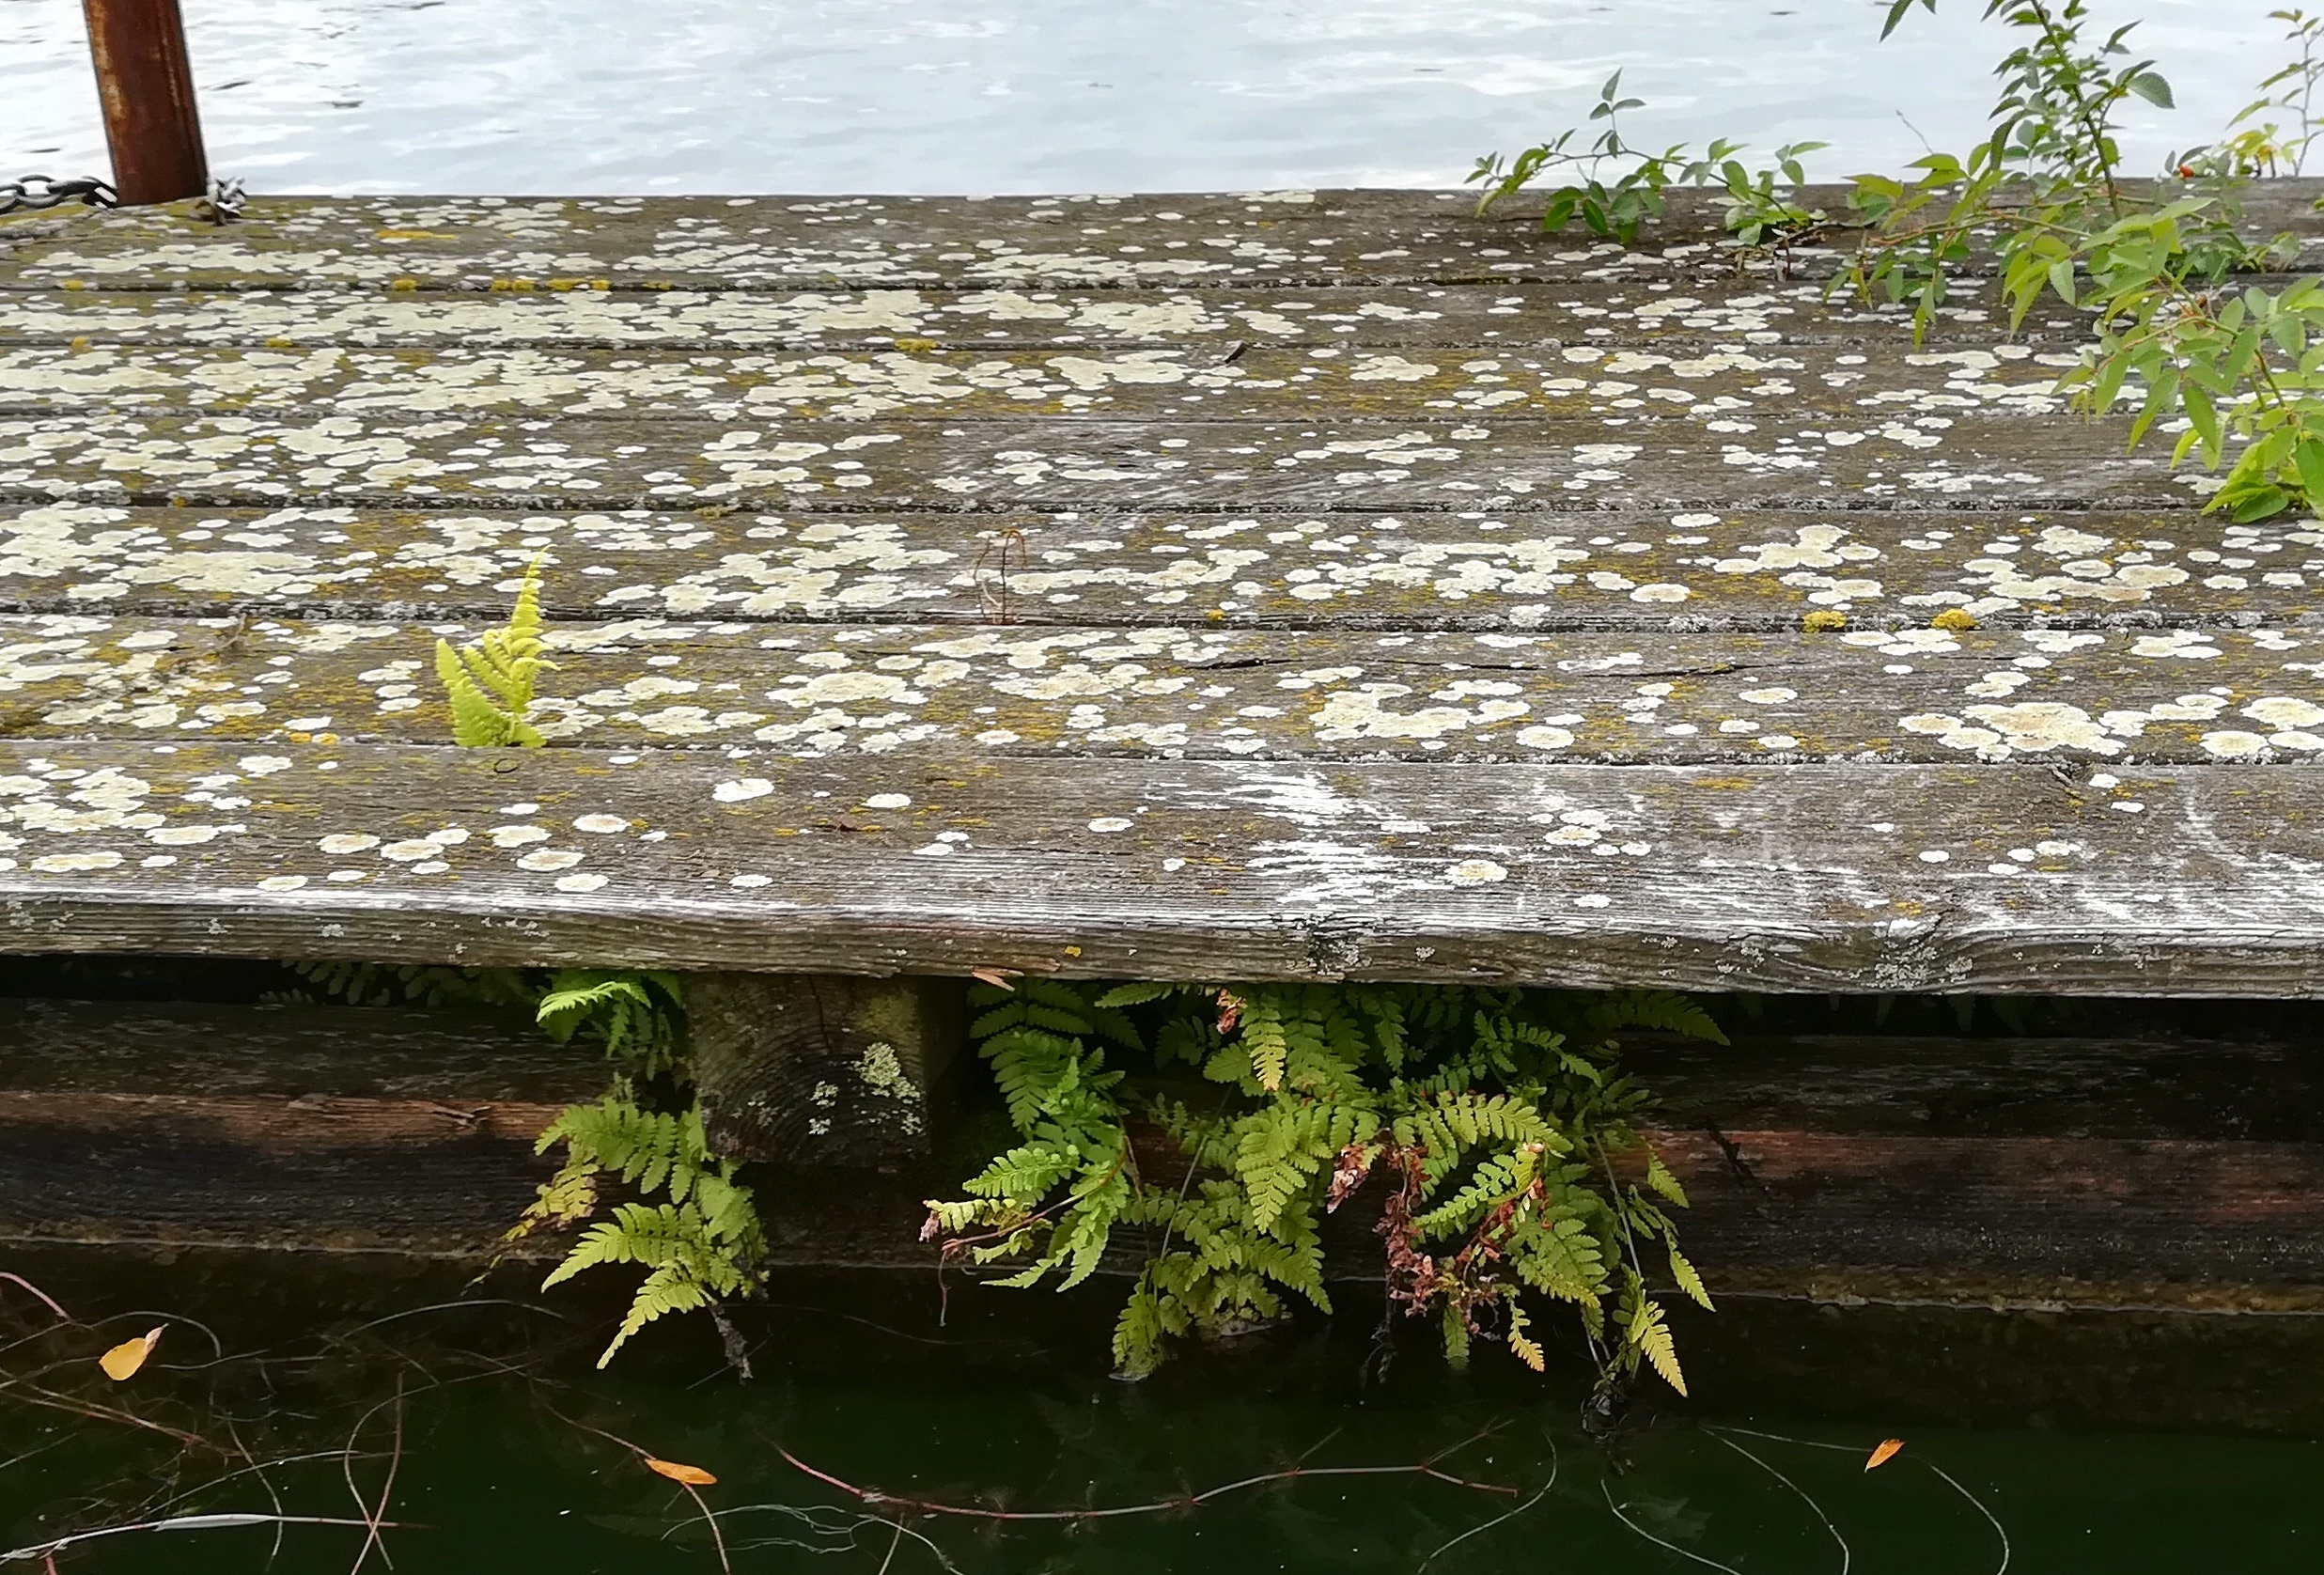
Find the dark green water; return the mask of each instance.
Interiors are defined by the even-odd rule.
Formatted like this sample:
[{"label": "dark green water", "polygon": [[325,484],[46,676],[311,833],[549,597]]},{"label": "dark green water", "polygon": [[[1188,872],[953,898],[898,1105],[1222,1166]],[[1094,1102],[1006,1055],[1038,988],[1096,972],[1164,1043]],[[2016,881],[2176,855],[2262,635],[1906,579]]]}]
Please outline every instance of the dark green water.
[{"label": "dark green water", "polygon": [[[1689,1327],[1697,1400],[1638,1403],[1611,1448],[1584,1440],[1576,1423],[1584,1373],[1535,1377],[1493,1360],[1451,1381],[1413,1329],[1383,1380],[1365,1381],[1371,1318],[1360,1310],[1180,1365],[1134,1387],[1108,1380],[1099,1356],[1106,1302],[957,1287],[947,1309],[925,1278],[826,1276],[788,1282],[741,1326],[756,1349],[756,1380],[735,1382],[708,1327],[676,1329],[597,1375],[601,1307],[531,1298],[522,1281],[491,1285],[565,1316],[504,1304],[417,1311],[461,1288],[457,1278],[282,1260],[178,1263],[12,1256],[88,1327],[55,1327],[15,1290],[1,1287],[0,1552],[137,1520],[241,1512],[357,1519],[387,1494],[385,1546],[399,1572],[705,1572],[721,1567],[702,1508],[715,1509],[735,1571],[1260,1575],[1264,1572],[1661,1570],[1957,1575],[2016,1572],[2303,1571],[2324,1568],[2323,1446],[2298,1432],[2316,1424],[2315,1335],[2247,1320],[2086,1321],[1809,1312],[1743,1303]],[[59,1571],[348,1571],[364,1546],[362,1526],[255,1527],[212,1526],[77,1542],[55,1555]],[[117,1387],[94,1371],[95,1353],[158,1322],[169,1329],[148,1369]],[[697,1504],[611,1436],[718,1476]],[[785,1459],[785,1449],[819,1473],[921,1505],[866,1504]],[[1864,1454],[1884,1435],[1907,1440],[1900,1457],[1867,1474]],[[1184,1505],[1188,1494],[1297,1468],[1306,1471]],[[1132,1511],[1093,1518],[1000,1519],[1097,1508]],[[2210,1431],[2158,1429],[2177,1415]]]}]

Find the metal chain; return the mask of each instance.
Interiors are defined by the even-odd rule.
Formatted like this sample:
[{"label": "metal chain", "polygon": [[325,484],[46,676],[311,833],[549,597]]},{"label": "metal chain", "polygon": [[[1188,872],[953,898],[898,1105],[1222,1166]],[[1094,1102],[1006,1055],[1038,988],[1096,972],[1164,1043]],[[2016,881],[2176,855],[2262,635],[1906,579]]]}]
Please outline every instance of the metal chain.
[{"label": "metal chain", "polygon": [[88,178],[58,181],[43,175],[33,175],[15,181],[0,181],[0,213],[50,209],[76,199],[86,206],[107,208],[117,206],[117,195],[112,185],[102,179]]}]

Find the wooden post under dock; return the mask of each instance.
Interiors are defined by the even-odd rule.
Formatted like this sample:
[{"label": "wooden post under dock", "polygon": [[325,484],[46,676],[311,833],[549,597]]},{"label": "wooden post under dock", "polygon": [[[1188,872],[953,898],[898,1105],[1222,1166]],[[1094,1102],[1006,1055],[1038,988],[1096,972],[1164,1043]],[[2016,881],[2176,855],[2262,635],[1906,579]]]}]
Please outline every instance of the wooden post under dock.
[{"label": "wooden post under dock", "polygon": [[119,202],[129,207],[201,196],[207,188],[208,171],[179,0],[84,0],[92,56]]}]

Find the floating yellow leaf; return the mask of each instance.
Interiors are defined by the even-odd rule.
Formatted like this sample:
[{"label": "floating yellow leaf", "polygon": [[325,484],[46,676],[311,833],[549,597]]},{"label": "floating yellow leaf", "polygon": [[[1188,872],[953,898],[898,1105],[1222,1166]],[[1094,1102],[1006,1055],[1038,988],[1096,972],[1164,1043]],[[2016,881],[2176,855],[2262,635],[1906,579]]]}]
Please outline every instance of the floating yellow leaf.
[{"label": "floating yellow leaf", "polygon": [[164,1328],[156,1327],[142,1336],[126,1341],[107,1350],[100,1357],[100,1365],[109,1378],[117,1382],[125,1381],[140,1370],[153,1351],[164,1333]]},{"label": "floating yellow leaf", "polygon": [[664,1460],[648,1457],[645,1462],[648,1469],[671,1480],[689,1487],[714,1486],[718,1479],[711,1473],[695,1466]]},{"label": "floating yellow leaf", "polygon": [[1905,1445],[1901,1439],[1890,1439],[1882,1442],[1873,1450],[1864,1469],[1868,1472],[1881,1465],[1900,1452]]}]

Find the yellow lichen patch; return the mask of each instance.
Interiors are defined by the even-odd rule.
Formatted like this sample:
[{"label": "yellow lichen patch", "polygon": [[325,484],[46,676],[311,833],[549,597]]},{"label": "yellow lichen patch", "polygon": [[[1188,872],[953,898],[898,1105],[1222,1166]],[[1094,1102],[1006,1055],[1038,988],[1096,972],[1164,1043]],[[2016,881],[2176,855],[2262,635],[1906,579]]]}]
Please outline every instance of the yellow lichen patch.
[{"label": "yellow lichen patch", "polygon": [[1955,632],[1963,632],[1976,629],[1979,625],[1978,620],[1974,616],[1961,608],[1954,607],[1942,612],[1928,621],[1932,628]]},{"label": "yellow lichen patch", "polygon": [[1801,629],[1809,633],[1836,632],[1846,629],[1848,621],[1846,614],[1833,609],[1817,609],[1805,614],[1801,619]]}]

